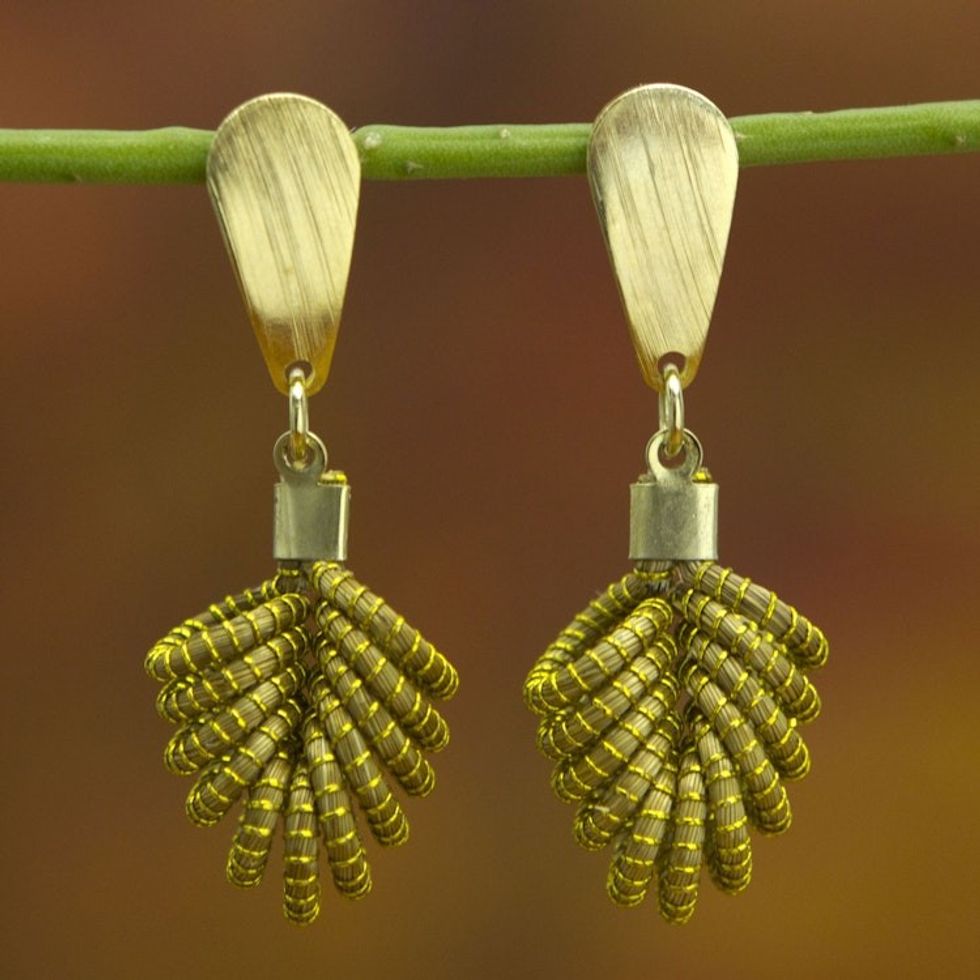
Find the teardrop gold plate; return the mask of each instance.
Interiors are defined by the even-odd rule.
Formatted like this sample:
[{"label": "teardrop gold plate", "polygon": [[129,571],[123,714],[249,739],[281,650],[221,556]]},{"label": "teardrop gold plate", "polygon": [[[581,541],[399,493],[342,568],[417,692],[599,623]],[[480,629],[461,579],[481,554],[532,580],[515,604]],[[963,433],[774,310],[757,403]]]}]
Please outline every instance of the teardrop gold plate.
[{"label": "teardrop gold plate", "polygon": [[685,387],[694,378],[702,355],[718,287],[729,232],[738,176],[738,153],[732,128],[720,110],[700,94],[682,86],[659,84],[631,89],[605,107],[594,124],[588,150],[588,171],[594,199],[620,289],[633,341],[646,383],[657,390],[662,390],[661,359],[668,355],[682,355],[681,380]]},{"label": "teardrop gold plate", "polygon": [[253,99],[233,111],[218,128],[207,161],[207,185],[250,318],[275,386],[287,394],[289,368],[298,363],[309,365],[306,390],[312,395],[326,380],[338,332],[350,265],[359,195],[360,167],[357,149],[346,125],[327,107],[311,99],[293,94],[270,94]]}]

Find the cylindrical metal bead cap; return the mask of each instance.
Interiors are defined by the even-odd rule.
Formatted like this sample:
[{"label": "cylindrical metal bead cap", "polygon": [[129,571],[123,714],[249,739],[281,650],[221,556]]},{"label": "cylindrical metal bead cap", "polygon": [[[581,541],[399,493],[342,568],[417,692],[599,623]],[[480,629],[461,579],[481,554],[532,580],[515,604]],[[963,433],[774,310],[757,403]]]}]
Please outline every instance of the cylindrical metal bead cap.
[{"label": "cylindrical metal bead cap", "polygon": [[696,560],[717,558],[718,484],[683,480],[667,482],[642,480],[630,486],[630,558],[636,560]]},{"label": "cylindrical metal bead cap", "polygon": [[684,454],[677,465],[667,465],[661,457],[666,432],[657,433],[647,446],[648,472],[631,486],[630,527],[630,559],[641,561],[716,560],[718,552],[717,534],[718,486],[710,481],[710,476],[701,466],[703,455],[700,444],[692,433],[685,430],[683,444]]},{"label": "cylindrical metal bead cap", "polygon": [[274,557],[279,561],[346,560],[350,502],[350,489],[342,475],[326,471],[326,453],[322,443],[312,434],[308,436],[310,457],[303,468],[292,465],[287,456],[287,446],[290,434],[285,432],[276,442],[273,455],[281,479],[274,487]]}]

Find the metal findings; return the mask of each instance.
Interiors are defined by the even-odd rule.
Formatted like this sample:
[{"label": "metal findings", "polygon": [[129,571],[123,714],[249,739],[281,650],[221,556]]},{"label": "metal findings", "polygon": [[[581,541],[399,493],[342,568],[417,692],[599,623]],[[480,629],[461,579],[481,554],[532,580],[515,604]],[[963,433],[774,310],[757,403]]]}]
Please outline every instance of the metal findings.
[{"label": "metal findings", "polygon": [[676,457],[682,447],[684,441],[685,421],[683,386],[678,368],[675,364],[669,363],[665,368],[663,374],[663,386],[660,392],[659,403],[659,429],[666,433],[664,450],[668,457]]},{"label": "metal findings", "polygon": [[274,461],[281,478],[274,488],[274,558],[278,561],[346,560],[350,503],[350,489],[342,473],[326,471],[326,451],[320,439],[311,433],[307,435],[309,457],[302,465],[291,462],[288,455],[290,433],[284,433],[276,442],[273,452]]},{"label": "metal findings", "polygon": [[280,436],[273,449],[273,460],[281,478],[274,488],[274,511],[273,556],[278,561],[346,560],[350,501],[350,489],[342,472],[327,470],[327,452],[323,442],[309,429],[309,414],[305,372],[294,367],[289,373],[289,431]]},{"label": "metal findings", "polygon": [[307,460],[309,449],[309,410],[305,371],[295,367],[289,371],[288,385],[289,415],[289,431],[290,435],[289,452],[291,463],[302,464]]},{"label": "metal findings", "polygon": [[647,449],[649,472],[630,487],[630,544],[629,557],[634,560],[712,560],[718,558],[718,487],[702,467],[702,448],[694,434],[688,431],[682,433],[683,458],[674,466],[666,466],[660,457],[662,449],[665,453],[670,434],[664,430],[650,439]]},{"label": "metal findings", "polygon": [[608,104],[596,119],[589,144],[587,166],[592,192],[618,283],[645,383],[658,390],[663,389],[662,358],[675,353],[685,358],[679,373],[684,387],[693,380],[701,359],[722,270],[738,178],[738,153],[732,128],[720,110],[700,94],[682,86],[658,84],[631,89]]},{"label": "metal findings", "polygon": [[298,363],[308,365],[307,391],[314,394],[326,381],[338,332],[350,266],[360,186],[360,165],[357,149],[346,125],[328,108],[312,99],[292,94],[270,94],[253,99],[233,111],[217,129],[207,160],[207,185],[250,318],[275,386],[286,394],[290,368]]}]

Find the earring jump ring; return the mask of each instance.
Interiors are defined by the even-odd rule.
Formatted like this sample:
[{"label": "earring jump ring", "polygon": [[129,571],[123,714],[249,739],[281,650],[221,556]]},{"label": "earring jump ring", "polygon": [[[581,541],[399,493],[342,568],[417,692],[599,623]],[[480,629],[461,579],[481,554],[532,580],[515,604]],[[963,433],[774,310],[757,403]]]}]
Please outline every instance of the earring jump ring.
[{"label": "earring jump ring", "polygon": [[663,386],[659,396],[659,430],[665,433],[664,450],[668,457],[674,457],[679,453],[684,443],[685,422],[683,388],[680,372],[675,364],[669,362],[663,370]]},{"label": "earring jump ring", "polygon": [[293,462],[301,463],[307,460],[310,451],[309,426],[309,411],[305,372],[300,366],[290,370],[288,378],[289,430],[290,439],[289,454]]}]

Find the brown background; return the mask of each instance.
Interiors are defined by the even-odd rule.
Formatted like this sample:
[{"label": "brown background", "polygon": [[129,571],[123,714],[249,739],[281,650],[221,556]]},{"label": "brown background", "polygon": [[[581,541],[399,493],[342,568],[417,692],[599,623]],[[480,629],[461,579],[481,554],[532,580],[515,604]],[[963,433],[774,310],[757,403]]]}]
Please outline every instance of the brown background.
[{"label": "brown background", "polygon": [[[975,975],[977,575],[980,156],[746,170],[708,352],[687,408],[722,490],[722,558],[798,603],[832,638],[832,664],[819,679],[826,710],[809,735],[815,770],[791,791],[797,820],[787,837],[757,841],[753,887],[733,900],[706,886],[693,924],[669,929],[653,906],[623,913],[604,896],[605,861],[573,846],[570,811],[553,798],[518,689],[530,661],[592,592],[625,571],[625,485],[636,476],[657,407],[640,380],[584,179],[366,185],[341,340],[328,389],[313,402],[313,422],[356,487],[352,566],[456,659],[463,678],[434,797],[408,805],[414,839],[404,850],[374,855],[375,894],[353,906],[327,890],[320,922],[301,932],[279,914],[278,855],[261,890],[238,894],[222,878],[231,822],[206,833],[184,820],[182,784],[159,761],[168,728],[156,717],[141,657],[152,640],[185,614],[269,571],[270,448],[285,419],[249,330],[203,187],[0,186],[3,452],[0,523],[3,563],[3,972],[9,976],[769,977]],[[326,101],[352,125],[588,120],[616,93],[639,82],[669,80],[700,88],[730,114],[977,98],[980,10],[974,2],[561,3],[463,2],[61,4],[25,1],[0,6],[0,126],[143,128],[176,123],[211,128],[237,103],[267,90],[297,90]]]}]

